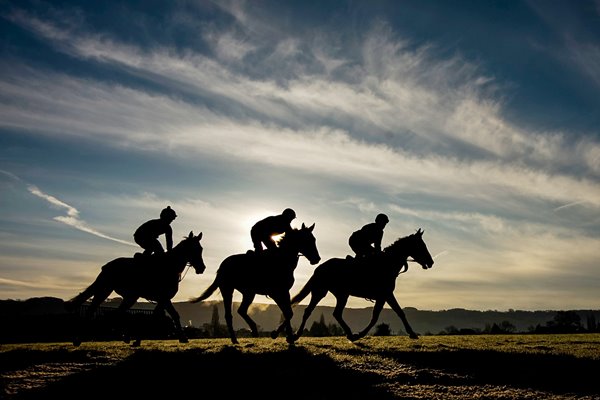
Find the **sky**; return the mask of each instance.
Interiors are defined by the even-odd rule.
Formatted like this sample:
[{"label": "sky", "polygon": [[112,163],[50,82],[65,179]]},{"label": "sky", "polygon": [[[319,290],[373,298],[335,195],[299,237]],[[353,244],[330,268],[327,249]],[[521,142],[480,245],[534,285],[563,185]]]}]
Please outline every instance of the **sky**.
[{"label": "sky", "polygon": [[[600,1],[289,1],[86,1],[0,0],[0,300],[50,296],[69,299],[91,283],[107,261],[139,252],[132,235],[136,228],[169,204],[179,216],[172,224],[175,244],[191,232],[203,234],[205,273],[186,273],[174,301],[185,301],[200,294],[212,281],[222,259],[252,248],[249,229],[256,221],[290,207],[297,212],[292,227],[315,224],[314,233],[322,260],[349,255],[348,236],[383,212],[391,218],[383,237],[383,247],[420,229],[436,264],[428,271],[415,264],[397,278],[395,294],[401,306],[429,310],[461,308],[480,310],[555,310],[600,309]],[[302,257],[295,271],[293,294],[307,281],[315,267]],[[351,298],[348,307],[373,307],[367,299]],[[329,294],[320,305],[334,305],[334,298]],[[272,303],[266,296],[257,296],[255,302]]]}]

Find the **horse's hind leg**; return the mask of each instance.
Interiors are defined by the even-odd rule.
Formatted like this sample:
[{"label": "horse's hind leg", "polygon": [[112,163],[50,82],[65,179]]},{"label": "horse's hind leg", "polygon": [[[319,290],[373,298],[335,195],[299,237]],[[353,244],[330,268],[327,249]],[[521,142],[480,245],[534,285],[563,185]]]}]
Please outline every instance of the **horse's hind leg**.
[{"label": "horse's hind leg", "polygon": [[372,317],[368,325],[361,331],[356,335],[354,336],[354,340],[360,339],[360,338],[364,337],[375,324],[377,321],[379,317],[385,303],[385,301],[380,299],[377,299],[372,312]]},{"label": "horse's hind leg", "polygon": [[290,297],[288,292],[284,292],[286,293],[271,296],[281,310],[284,318],[284,320],[282,324],[285,328],[287,336],[286,341],[292,345],[296,339],[291,326],[291,321],[293,314]]},{"label": "horse's hind leg", "polygon": [[162,302],[157,305],[157,308],[160,307],[164,308],[171,317],[175,325],[179,338],[179,343],[188,343],[189,341],[182,328],[180,320],[180,316],[171,301],[167,301],[163,303]]},{"label": "horse's hind leg", "polygon": [[[322,291],[317,289],[313,289],[311,293],[311,299],[309,304],[305,309],[301,323],[294,336],[296,340],[301,336],[304,330],[307,321],[312,312],[322,298],[324,298],[328,291]],[[272,338],[276,338],[285,328],[285,319],[283,315],[282,316],[283,322],[279,325],[277,329],[271,333]]]},{"label": "horse's hind leg", "polygon": [[253,338],[259,336],[258,332],[258,328],[254,320],[253,321],[247,312],[250,305],[253,301],[255,297],[255,294],[245,293],[243,295],[242,301],[239,307],[237,312],[246,322],[249,326],[251,330]]},{"label": "horse's hind leg", "polygon": [[352,333],[351,329],[343,319],[343,311],[347,303],[349,295],[336,295],[337,302],[334,310],[333,315],[340,325],[344,331],[348,339],[353,341],[357,339],[355,335]]},{"label": "horse's hind leg", "polygon": [[296,332],[295,337],[298,338],[301,336],[304,331],[305,326],[308,319],[320,301],[324,298],[328,291],[320,291],[314,290],[311,295],[311,299],[309,303],[304,312],[302,320],[300,325]]},{"label": "horse's hind leg", "polygon": [[233,290],[232,288],[228,288],[220,287],[221,294],[223,299],[224,309],[224,316],[227,326],[230,337],[233,344],[237,344],[239,343],[236,336],[233,326],[232,306]]},{"label": "horse's hind leg", "polygon": [[404,325],[405,329],[407,333],[411,339],[417,339],[419,338],[418,334],[414,332],[408,321],[404,312],[392,293],[387,300],[387,302],[396,313],[402,321]]},{"label": "horse's hind leg", "polygon": [[[112,288],[99,285],[99,278],[94,283],[83,292],[74,298],[70,303],[74,310],[78,308],[84,302],[90,297],[93,296],[92,300],[82,317],[87,330],[90,328],[91,322],[97,310],[102,303],[112,292]],[[78,331],[73,340],[73,345],[78,346],[82,343],[83,330],[81,326],[79,326]]]}]

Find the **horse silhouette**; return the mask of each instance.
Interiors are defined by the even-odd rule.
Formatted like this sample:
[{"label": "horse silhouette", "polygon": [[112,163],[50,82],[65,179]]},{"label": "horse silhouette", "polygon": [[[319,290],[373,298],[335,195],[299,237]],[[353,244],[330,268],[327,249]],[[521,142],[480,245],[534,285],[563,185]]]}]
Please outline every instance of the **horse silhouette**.
[{"label": "horse silhouette", "polygon": [[302,228],[289,230],[279,242],[278,248],[266,250],[258,253],[250,252],[228,256],[220,265],[214,281],[199,297],[191,299],[192,304],[208,299],[218,288],[222,295],[225,311],[225,318],[232,344],[238,343],[232,322],[232,299],[234,290],[238,290],[242,295],[242,300],[237,312],[248,324],[254,337],[258,337],[258,329],[256,324],[250,317],[247,311],[257,294],[269,296],[281,309],[284,319],[281,330],[285,329],[287,333],[287,341],[292,344],[295,340],[291,325],[292,311],[289,292],[294,282],[294,271],[298,263],[299,255],[304,255],[312,265],[316,264],[321,260],[316,244],[316,240],[312,233],[315,224],[309,227],[302,224]]},{"label": "horse silhouette", "polygon": [[[130,258],[123,257],[112,260],[103,266],[100,273],[92,284],[75,297],[65,302],[65,308],[69,311],[74,311],[92,296],[92,302],[87,309],[86,316],[91,317],[99,306],[114,291],[123,298],[117,310],[120,316],[124,318],[125,311],[132,307],[140,297],[157,303],[156,309],[166,310],[172,318],[179,337],[179,341],[183,343],[189,342],[180,324],[180,318],[171,301],[178,291],[181,273],[189,262],[198,275],[206,269],[202,256],[203,249],[200,243],[202,232],[196,237],[191,231],[189,235],[170,251],[163,254],[149,255]],[[81,342],[81,338],[75,338],[73,342],[77,347]],[[142,339],[137,338],[132,345],[139,346]]]},{"label": "horse silhouette", "polygon": [[[312,276],[301,290],[292,299],[292,304],[298,303],[311,294],[310,304],[305,309],[301,324],[295,335],[295,339],[299,338],[303,332],[307,320],[318,303],[330,292],[336,297],[336,304],[333,314],[349,340],[354,341],[365,336],[377,321],[386,301],[400,318],[410,338],[417,339],[418,335],[414,332],[394,295],[395,281],[409,257],[420,264],[425,270],[431,268],[434,262],[422,238],[423,232],[420,228],[416,233],[399,239],[380,253],[363,259],[350,259],[332,258],[319,265],[314,271]],[[371,319],[368,325],[355,335],[342,317],[349,296],[359,297],[375,301]],[[282,331],[285,327],[281,324],[273,336]]]}]

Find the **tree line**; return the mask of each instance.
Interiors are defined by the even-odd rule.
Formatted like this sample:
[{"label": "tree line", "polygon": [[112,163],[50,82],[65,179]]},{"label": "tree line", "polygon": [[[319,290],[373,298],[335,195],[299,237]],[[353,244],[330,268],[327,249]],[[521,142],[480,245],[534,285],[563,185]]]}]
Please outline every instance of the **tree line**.
[{"label": "tree line", "polygon": [[[484,328],[458,328],[452,325],[437,333],[437,335],[499,334],[514,334],[519,333],[542,334],[567,333],[595,333],[600,332],[600,324],[592,314],[588,315],[584,324],[581,317],[575,311],[557,311],[554,317],[543,325],[530,326],[526,332],[517,332],[515,325],[508,321],[495,322],[486,324]],[[229,336],[226,326],[220,322],[218,306],[214,304],[210,323],[206,323],[200,328],[188,327],[190,337],[205,338],[225,338]],[[313,322],[309,329],[305,329],[303,336],[321,337],[334,336],[344,336],[343,329],[336,323],[326,323],[322,312],[319,320]],[[372,336],[380,336],[405,335],[404,331],[393,332],[388,324],[384,322],[375,326]],[[236,331],[239,337],[250,337],[250,331],[244,327]],[[259,331],[263,336],[267,336],[271,333],[262,331],[259,326]],[[423,335],[434,335],[426,331]]]},{"label": "tree line", "polygon": [[573,311],[557,311],[552,320],[547,321],[544,325],[540,324],[528,327],[527,332],[518,332],[515,326],[510,321],[503,321],[499,323],[486,324],[485,329],[471,328],[458,328],[452,325],[449,326],[437,334],[442,335],[480,334],[504,334],[521,333],[544,334],[567,333],[596,333],[600,332],[600,324],[593,314],[587,315],[585,326],[580,315]]},{"label": "tree line", "polygon": [[[0,343],[42,342],[71,340],[76,321],[75,316],[65,314],[62,299],[50,298],[37,298],[24,301],[4,300],[0,302],[0,318],[3,328],[0,332]],[[596,311],[589,312],[559,311],[548,314],[549,320],[522,329],[521,333],[510,321],[499,318],[495,323],[492,316],[484,328],[461,327],[457,324],[448,326],[441,330],[418,332],[423,335],[507,334],[518,333],[530,334],[557,333],[577,333],[600,332],[600,319]],[[144,331],[145,338],[166,339],[175,337],[172,320],[165,315],[154,315],[149,308],[145,313],[134,314],[131,323]],[[216,303],[212,308],[212,317],[200,326],[192,326],[191,322],[185,329],[189,338],[229,337],[225,325],[220,322],[219,307]],[[94,334],[93,340],[102,341],[119,339],[112,327],[112,308],[108,307],[105,314],[91,322]],[[344,336],[341,327],[335,323],[327,323],[322,312],[320,318],[312,323],[304,332],[304,336]],[[406,335],[401,329],[394,331],[388,323],[382,322],[374,327],[370,335],[379,336]],[[238,337],[251,337],[250,332],[243,328],[237,331]],[[260,332],[261,335],[270,336],[270,330]],[[462,320],[466,325],[470,322]]]}]

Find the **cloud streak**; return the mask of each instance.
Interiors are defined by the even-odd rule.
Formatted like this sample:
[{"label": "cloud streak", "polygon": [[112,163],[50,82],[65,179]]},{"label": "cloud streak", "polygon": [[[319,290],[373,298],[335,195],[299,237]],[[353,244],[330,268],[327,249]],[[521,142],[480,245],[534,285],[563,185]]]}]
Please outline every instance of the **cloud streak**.
[{"label": "cloud streak", "polygon": [[[362,51],[352,84],[305,68],[305,72],[287,80],[284,88],[275,81],[251,79],[238,73],[227,65],[197,53],[180,55],[166,49],[155,49],[151,52],[120,43],[101,35],[66,30],[45,21],[15,12],[11,19],[53,43],[59,50],[79,58],[96,60],[117,67],[128,66],[129,72],[185,92],[221,97],[234,108],[241,105],[256,115],[258,120],[271,119],[276,125],[284,122],[303,124],[333,116],[353,123],[343,128],[355,135],[370,141],[368,132],[348,128],[360,126],[376,132],[412,132],[433,150],[438,142],[449,146],[454,140],[477,148],[484,154],[493,155],[498,162],[507,163],[516,161],[532,167],[542,166],[550,170],[582,163],[596,177],[600,176],[600,171],[596,155],[600,152],[600,144],[587,139],[584,146],[569,143],[562,132],[526,132],[501,117],[501,101],[495,98],[499,88],[494,80],[481,74],[477,66],[457,57],[444,60],[435,59],[433,47],[425,46],[416,50],[409,49],[408,43],[394,36],[385,25],[375,26],[362,43]],[[214,39],[212,30],[208,41],[216,41],[217,52],[231,51],[230,40]],[[286,58],[279,54],[277,41],[271,55],[280,61]],[[307,50],[321,55],[327,50],[315,47]],[[252,116],[246,113],[244,119]]]},{"label": "cloud streak", "polygon": [[79,218],[79,211],[75,208],[51,195],[46,194],[33,185],[28,185],[28,191],[32,194],[47,201],[49,203],[59,208],[66,210],[67,216],[55,216],[53,219],[76,229],[96,236],[102,238],[123,244],[137,247],[136,244],[106,235],[91,227],[84,221]]}]

